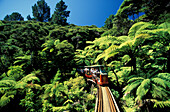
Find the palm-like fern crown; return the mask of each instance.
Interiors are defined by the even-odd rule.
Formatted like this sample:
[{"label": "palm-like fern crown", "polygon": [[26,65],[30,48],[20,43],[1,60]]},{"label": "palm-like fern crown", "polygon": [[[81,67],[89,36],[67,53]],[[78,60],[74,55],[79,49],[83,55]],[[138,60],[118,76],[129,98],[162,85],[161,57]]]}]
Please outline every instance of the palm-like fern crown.
[{"label": "palm-like fern crown", "polygon": [[[10,69],[7,73],[8,77],[4,77],[4,78],[0,80],[0,95],[1,93],[0,106],[2,107],[6,105],[10,102],[10,100],[14,98],[17,92],[18,91],[22,90],[24,91],[29,83],[34,83],[35,81],[39,81],[39,79],[40,78],[36,77],[35,73],[32,73],[28,75],[24,76],[22,68],[22,66],[12,66],[8,69]],[[34,84],[34,88],[40,88],[40,85],[36,84]]]},{"label": "palm-like fern crown", "polygon": [[[168,99],[168,93],[165,89],[170,87],[169,83],[170,83],[168,78],[170,77],[170,74],[166,73],[160,73],[156,75],[148,74],[147,73],[145,78],[143,77],[135,76],[132,78],[128,80],[128,84],[129,83],[125,88],[125,93],[129,93],[136,94],[136,100],[143,100],[145,96],[149,93],[152,94],[152,98],[156,98],[157,99],[161,98],[161,99],[163,98]],[[144,73],[142,73],[141,76],[143,76],[142,74]],[[151,98],[150,96],[149,98]]]}]

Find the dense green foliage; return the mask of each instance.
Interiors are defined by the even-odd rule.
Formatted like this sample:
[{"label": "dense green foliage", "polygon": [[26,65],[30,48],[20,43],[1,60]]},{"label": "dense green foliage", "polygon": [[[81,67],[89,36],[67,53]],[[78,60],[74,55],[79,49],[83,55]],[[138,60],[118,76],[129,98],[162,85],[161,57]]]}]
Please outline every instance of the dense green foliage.
[{"label": "dense green foliage", "polygon": [[114,15],[111,14],[106,20],[105,23],[104,28],[111,29],[113,26],[113,22],[112,22],[114,18]]},{"label": "dense green foliage", "polygon": [[83,49],[86,47],[86,41],[91,39],[91,41],[100,36],[105,30],[91,26],[81,26],[69,25],[64,27],[49,23],[32,21],[14,21],[10,22],[6,21],[0,21],[0,30],[1,28],[0,37],[1,41],[0,42],[1,49],[0,54],[0,68],[1,66],[0,73],[0,98],[0,107],[1,105],[0,111],[11,112],[7,107],[11,108],[15,111],[23,111],[44,112],[68,110],[77,111],[81,111],[94,110],[95,102],[95,98],[94,94],[90,94],[90,89],[81,75],[75,72],[77,66],[74,59],[75,55],[74,51],[78,48]]},{"label": "dense green foliage", "polygon": [[[41,22],[33,20],[29,15],[27,19],[31,21],[0,21],[0,84],[0,111],[5,112],[11,112],[9,111],[18,112],[24,111],[31,112],[56,112],[68,111],[94,111],[95,103],[96,88],[90,88],[91,84],[86,82],[83,76],[76,71],[76,68],[80,66],[99,64],[108,66],[109,86],[119,105],[120,110],[127,112],[131,111],[148,112],[158,112],[162,111],[166,112],[170,106],[169,89],[170,91],[170,25],[168,9],[169,5],[169,1],[148,0],[150,1],[142,0],[137,2],[136,0],[124,0],[116,15],[110,15],[103,28],[98,28],[95,26],[77,26],[72,24],[68,25],[66,19],[69,15],[69,11],[66,11],[67,7],[62,0],[56,5],[56,11],[54,12],[52,22]],[[145,14],[132,20],[129,20],[129,16],[137,14],[140,12],[144,12]],[[55,16],[59,9],[63,14],[60,19],[54,22]],[[37,2],[45,3],[47,7],[48,7],[44,0],[42,0]],[[41,18],[41,21],[47,21],[48,17],[44,19]],[[155,15],[155,12],[160,14]]]}]

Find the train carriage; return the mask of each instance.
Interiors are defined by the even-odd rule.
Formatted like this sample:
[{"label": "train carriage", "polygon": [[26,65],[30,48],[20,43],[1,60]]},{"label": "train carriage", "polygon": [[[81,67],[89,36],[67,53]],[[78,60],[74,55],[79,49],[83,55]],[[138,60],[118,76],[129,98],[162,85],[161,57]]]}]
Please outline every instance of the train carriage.
[{"label": "train carriage", "polygon": [[104,70],[104,66],[102,65],[94,65],[90,66],[84,66],[85,76],[88,78],[93,78],[91,79],[97,83],[97,84],[102,85],[107,85],[108,83],[108,75],[106,71]]}]

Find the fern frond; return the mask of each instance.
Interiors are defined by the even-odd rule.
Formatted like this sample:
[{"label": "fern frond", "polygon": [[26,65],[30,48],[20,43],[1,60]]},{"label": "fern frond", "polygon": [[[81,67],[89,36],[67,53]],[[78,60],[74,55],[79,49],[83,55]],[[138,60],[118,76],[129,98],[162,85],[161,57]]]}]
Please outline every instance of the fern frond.
[{"label": "fern frond", "polygon": [[135,40],[134,38],[134,40],[130,40],[123,43],[118,47],[118,50],[122,52],[129,52],[127,51],[132,50]]},{"label": "fern frond", "polygon": [[127,41],[131,40],[132,39],[128,36],[121,36],[117,37],[117,40],[120,44]]},{"label": "fern frond", "polygon": [[22,82],[26,82],[26,83],[30,81],[38,81],[39,82],[40,81],[38,77],[36,77],[34,73],[30,73],[32,74],[29,74],[21,79],[20,81]]},{"label": "fern frond", "polygon": [[161,24],[157,27],[160,29],[166,29],[170,28],[170,23],[169,22],[165,22]]},{"label": "fern frond", "polygon": [[27,83],[26,82],[22,82],[21,81],[17,82],[17,83],[14,88],[17,89],[24,89],[26,87]]},{"label": "fern frond", "polygon": [[45,48],[42,50],[43,52],[49,49],[47,46],[46,48]]},{"label": "fern frond", "polygon": [[160,78],[156,77],[157,78],[152,78],[151,81],[152,81],[158,85],[162,86],[162,87],[166,88],[165,80],[164,80]]},{"label": "fern frond", "polygon": [[158,76],[159,77],[170,82],[170,73],[159,73]]},{"label": "fern frond", "polygon": [[[60,43],[60,40],[58,39],[54,41],[54,44],[55,46]],[[53,40],[51,43],[52,46],[53,42]]]},{"label": "fern frond", "polygon": [[144,78],[142,77],[136,77],[129,79],[128,82],[129,83],[139,80],[144,80]]},{"label": "fern frond", "polygon": [[83,49],[86,51],[90,49],[92,49],[96,46],[94,45],[91,45],[87,46]]},{"label": "fern frond", "polygon": [[120,53],[116,51],[118,47],[117,45],[113,45],[111,46],[107,49],[104,51],[104,55],[102,55],[106,58],[104,58],[105,60],[105,62],[108,58],[113,57],[117,54]]},{"label": "fern frond", "polygon": [[116,66],[121,66],[122,65],[121,61],[113,61],[106,66],[109,66],[111,67]]},{"label": "fern frond", "polygon": [[99,54],[95,60],[95,63],[99,61],[101,59],[105,57],[105,55],[106,54],[102,53],[100,54]]},{"label": "fern frond", "polygon": [[159,101],[155,99],[151,99],[152,102],[154,102],[154,108],[157,108],[159,106],[161,108],[170,107],[170,101],[169,100],[163,101]]},{"label": "fern frond", "polygon": [[0,83],[0,87],[14,87],[16,83],[16,81],[14,80],[1,80]]},{"label": "fern frond", "polygon": [[128,36],[132,39],[135,37],[137,32],[143,25],[147,24],[149,23],[143,22],[139,22],[135,24],[129,29]]},{"label": "fern frond", "polygon": [[105,55],[104,61],[105,60],[106,61],[110,58],[115,56],[115,55],[119,53],[120,52],[112,52],[114,53],[106,54]]},{"label": "fern frond", "polygon": [[92,41],[86,41],[87,44],[94,44],[94,42]]},{"label": "fern frond", "polygon": [[63,104],[64,105],[68,103],[75,103],[71,100],[70,99],[66,100]]},{"label": "fern frond", "polygon": [[124,55],[122,58],[122,62],[124,63],[128,63],[131,59],[129,55]]},{"label": "fern frond", "polygon": [[152,84],[151,91],[153,98],[161,98],[162,100],[163,97],[167,97],[168,96],[165,89],[161,88],[161,87],[154,84]]},{"label": "fern frond", "polygon": [[141,81],[139,80],[136,81],[132,83],[127,85],[128,86],[124,88],[126,88],[125,93],[126,93],[130,92],[138,87],[141,83]]},{"label": "fern frond", "polygon": [[150,79],[144,79],[141,84],[138,88],[136,92],[136,95],[140,98],[141,98],[146,95],[150,88],[150,81],[151,83]]},{"label": "fern frond", "polygon": [[0,102],[0,107],[6,106],[10,101],[10,100],[14,98],[14,95],[9,95],[5,94],[1,97]]},{"label": "fern frond", "polygon": [[154,24],[148,23],[140,27],[140,29],[136,32],[136,36],[140,34],[148,34],[145,32],[150,31],[151,31],[157,28]]},{"label": "fern frond", "polygon": [[76,58],[86,58],[86,56],[82,55],[75,55]]}]

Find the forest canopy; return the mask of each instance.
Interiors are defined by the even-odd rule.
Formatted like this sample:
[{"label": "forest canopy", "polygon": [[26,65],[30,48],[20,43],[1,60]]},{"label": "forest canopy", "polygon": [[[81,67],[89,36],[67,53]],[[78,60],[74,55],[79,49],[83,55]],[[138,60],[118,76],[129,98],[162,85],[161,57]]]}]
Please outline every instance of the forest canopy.
[{"label": "forest canopy", "polygon": [[[170,89],[170,19],[169,6],[170,2],[166,0],[143,0],[139,1],[133,0],[124,0],[115,15],[112,14],[106,19],[105,24],[102,28],[99,28],[94,25],[90,26],[78,26],[67,22],[67,18],[71,12],[67,10],[67,6],[63,0],[60,0],[57,4],[54,12],[50,18],[50,6],[43,0],[38,0],[36,5],[32,6],[33,16],[33,19],[28,14],[26,22],[20,13],[14,12],[10,15],[5,16],[4,20],[0,21],[0,75],[0,111],[5,112],[11,112],[11,108],[15,112],[51,112],[74,111],[80,112],[81,111],[94,111],[95,107],[95,100],[97,92],[97,88],[93,88],[89,82],[88,84],[85,77],[76,70],[79,66],[86,66],[98,64],[107,66],[107,70],[109,79],[109,86],[122,112],[136,111],[143,112],[158,112],[162,111],[166,112],[170,106],[170,99],[169,97]],[[138,15],[142,11],[143,15]],[[128,18],[132,15],[132,19]]]}]

